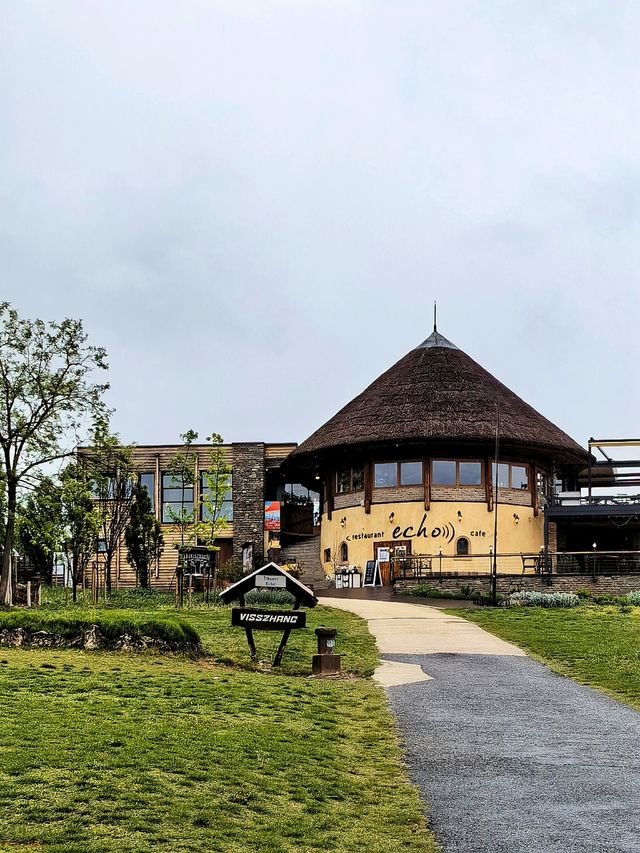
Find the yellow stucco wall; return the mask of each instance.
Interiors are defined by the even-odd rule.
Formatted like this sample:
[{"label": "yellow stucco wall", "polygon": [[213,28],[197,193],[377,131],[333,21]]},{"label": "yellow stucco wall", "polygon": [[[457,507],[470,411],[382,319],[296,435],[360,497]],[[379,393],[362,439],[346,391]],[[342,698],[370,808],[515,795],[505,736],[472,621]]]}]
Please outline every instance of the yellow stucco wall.
[{"label": "yellow stucco wall", "polygon": [[[481,559],[454,558],[457,538],[464,536],[469,540],[471,557],[482,554],[488,555],[493,544],[494,524],[494,513],[488,511],[486,503],[454,502],[432,502],[430,510],[425,511],[423,501],[372,505],[370,514],[366,514],[363,506],[333,510],[331,521],[323,514],[321,529],[321,561],[326,549],[331,549],[332,556],[339,555],[340,544],[346,541],[348,548],[348,564],[363,569],[367,560],[374,559],[374,546],[376,542],[411,541],[411,555],[427,554],[437,556],[442,548],[442,571],[472,572],[489,570],[489,558],[486,567]],[[507,572],[522,571],[521,553],[537,554],[543,544],[543,513],[535,517],[531,507],[508,505],[499,505],[498,510],[498,554],[512,554],[516,556],[498,560],[498,571]],[[333,563],[323,562],[326,574],[332,575],[335,564],[335,557]],[[439,557],[432,565],[440,564]]]}]

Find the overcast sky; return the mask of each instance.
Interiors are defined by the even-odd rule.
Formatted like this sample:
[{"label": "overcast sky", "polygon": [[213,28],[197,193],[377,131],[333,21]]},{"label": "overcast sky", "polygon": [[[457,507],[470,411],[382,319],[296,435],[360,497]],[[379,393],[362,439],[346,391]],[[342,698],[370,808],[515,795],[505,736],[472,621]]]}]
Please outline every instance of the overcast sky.
[{"label": "overcast sky", "polygon": [[640,58],[640,1],[501,0],[256,2],[0,0],[0,294],[27,317],[82,317],[92,341],[108,348],[114,425],[127,442],[168,443],[188,427],[232,440],[301,441],[431,331],[433,299],[439,300],[439,330],[576,439],[640,435]]}]

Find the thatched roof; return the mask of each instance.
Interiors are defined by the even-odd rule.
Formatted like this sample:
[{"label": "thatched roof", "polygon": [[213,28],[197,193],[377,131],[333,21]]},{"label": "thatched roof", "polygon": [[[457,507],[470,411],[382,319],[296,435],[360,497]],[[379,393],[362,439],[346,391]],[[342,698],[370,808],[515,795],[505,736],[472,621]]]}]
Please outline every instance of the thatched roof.
[{"label": "thatched roof", "polygon": [[308,464],[312,461],[347,448],[403,443],[414,444],[477,444],[490,445],[495,441],[496,407],[500,409],[500,439],[504,445],[532,455],[542,455],[560,463],[585,464],[589,454],[566,434],[501,383],[464,352],[434,330],[429,338],[402,358],[315,432],[292,453],[287,462]]}]

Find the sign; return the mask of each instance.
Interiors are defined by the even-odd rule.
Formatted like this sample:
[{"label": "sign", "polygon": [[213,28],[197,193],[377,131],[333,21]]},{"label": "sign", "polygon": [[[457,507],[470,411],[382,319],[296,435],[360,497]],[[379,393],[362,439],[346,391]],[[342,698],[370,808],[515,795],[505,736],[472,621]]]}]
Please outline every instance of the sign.
[{"label": "sign", "polygon": [[213,552],[205,548],[199,549],[194,548],[184,550],[181,554],[183,568],[187,574],[204,574],[209,570],[212,564]]},{"label": "sign", "polygon": [[288,631],[294,629],[301,629],[306,627],[306,612],[298,610],[279,611],[271,610],[262,610],[251,608],[232,608],[232,617],[231,622],[232,626],[247,628],[255,630],[269,630]]},{"label": "sign", "polygon": [[281,527],[280,514],[280,501],[265,501],[264,520],[264,530],[275,532],[280,531]]},{"label": "sign", "polygon": [[378,548],[378,560],[381,562],[389,562],[390,556],[389,549],[385,548]]},{"label": "sign", "polygon": [[362,586],[374,586],[378,585],[382,586],[382,582],[380,574],[379,563],[375,560],[368,560],[365,565],[365,572]]},{"label": "sign", "polygon": [[281,575],[273,575],[261,574],[256,581],[256,587],[263,587],[269,589],[286,589],[286,578]]}]

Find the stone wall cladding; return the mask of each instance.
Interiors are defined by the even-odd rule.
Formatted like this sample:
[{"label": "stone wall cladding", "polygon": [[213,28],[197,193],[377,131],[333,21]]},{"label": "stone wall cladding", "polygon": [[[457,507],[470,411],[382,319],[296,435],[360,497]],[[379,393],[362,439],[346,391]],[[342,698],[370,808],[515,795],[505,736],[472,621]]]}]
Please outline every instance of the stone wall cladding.
[{"label": "stone wall cladding", "polygon": [[[497,579],[497,591],[503,595],[518,591],[557,592],[574,592],[578,589],[588,589],[595,595],[609,594],[620,595],[634,591],[640,591],[640,573],[613,575],[596,575],[595,579],[590,575],[579,574],[517,575],[498,574]],[[396,592],[402,592],[418,585],[431,586],[444,592],[459,593],[463,588],[488,594],[491,590],[491,579],[489,575],[479,575],[470,573],[457,575],[447,574],[436,574],[417,579],[411,578],[397,580],[394,587]]]},{"label": "stone wall cladding", "polygon": [[418,501],[424,500],[424,490],[422,486],[409,486],[398,488],[383,488],[373,489],[372,494],[372,504]]},{"label": "stone wall cladding", "polygon": [[484,487],[455,487],[436,485],[432,485],[431,490],[431,500],[436,501],[469,502],[486,502],[486,495]]},{"label": "stone wall cladding", "polygon": [[364,505],[364,491],[358,491],[360,492],[337,494],[334,497],[334,510]]},{"label": "stone wall cladding", "polygon": [[234,443],[232,447],[234,526],[233,551],[234,561],[241,562],[243,545],[252,542],[257,566],[261,563],[264,538],[264,509],[265,447],[264,443]]}]

